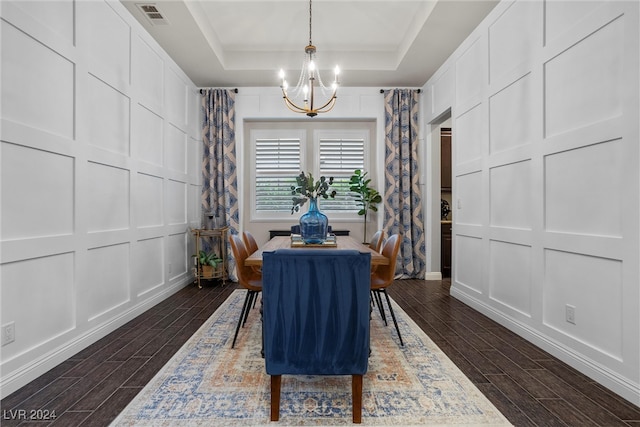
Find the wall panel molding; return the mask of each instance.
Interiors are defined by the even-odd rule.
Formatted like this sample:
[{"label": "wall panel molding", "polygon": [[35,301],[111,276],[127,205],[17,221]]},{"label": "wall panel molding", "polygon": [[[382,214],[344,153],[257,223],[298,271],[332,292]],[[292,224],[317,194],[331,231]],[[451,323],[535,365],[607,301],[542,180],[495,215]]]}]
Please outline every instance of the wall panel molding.
[{"label": "wall panel molding", "polygon": [[505,311],[510,311],[513,315],[527,319],[531,318],[532,299],[531,301],[532,265],[531,246],[496,240],[489,240],[490,262],[488,275],[489,281],[489,298],[505,308]]},{"label": "wall panel molding", "polygon": [[622,42],[624,31],[624,18],[617,18],[544,63],[545,94],[545,136],[550,136],[619,116],[622,111],[622,72],[625,54]]},{"label": "wall panel molding", "polygon": [[[191,282],[193,273],[188,269],[192,247],[188,227],[200,224],[200,208],[192,194],[200,183],[198,149],[188,136],[199,138],[200,115],[198,90],[119,1],[29,2],[5,0],[0,8],[2,99],[2,228],[0,235],[3,292],[0,324],[16,321],[16,341],[3,347],[0,356],[0,388],[3,398]],[[46,287],[42,292],[50,307],[38,307],[22,285],[25,277],[37,287],[47,273]]]},{"label": "wall panel molding", "polygon": [[[640,223],[640,78],[640,3],[621,1],[529,2],[501,2],[440,69],[443,73],[455,65],[455,77],[450,102],[453,133],[453,224],[453,272],[451,294],[548,351],[635,404],[640,405]],[[566,305],[575,306],[576,324],[566,320]],[[439,99],[440,109],[446,110],[445,103]],[[424,86],[432,89],[432,79]]]}]

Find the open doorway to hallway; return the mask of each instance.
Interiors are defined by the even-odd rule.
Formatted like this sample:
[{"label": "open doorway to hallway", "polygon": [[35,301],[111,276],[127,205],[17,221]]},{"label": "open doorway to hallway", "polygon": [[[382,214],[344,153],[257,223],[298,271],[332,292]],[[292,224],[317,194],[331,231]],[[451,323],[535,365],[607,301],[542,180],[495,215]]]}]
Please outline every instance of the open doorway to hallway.
[{"label": "open doorway to hallway", "polygon": [[[429,131],[424,148],[425,170],[425,196],[427,260],[426,280],[440,280],[444,277],[452,277],[454,260],[451,234],[452,218],[454,213],[453,196],[453,156],[452,143],[453,128],[449,110],[447,112],[432,122],[428,124]],[[443,220],[443,199],[449,208],[447,216]],[[450,236],[443,242],[443,231]],[[448,227],[443,227],[443,221],[448,221]],[[446,272],[442,269],[444,263],[447,267]],[[446,246],[446,251],[442,251]]]},{"label": "open doorway to hallway", "polygon": [[451,277],[452,243],[452,218],[453,214],[452,189],[452,159],[451,154],[452,128],[443,126],[440,130],[440,150],[441,154],[440,159],[441,186],[440,190],[441,200],[441,271],[443,277]]}]

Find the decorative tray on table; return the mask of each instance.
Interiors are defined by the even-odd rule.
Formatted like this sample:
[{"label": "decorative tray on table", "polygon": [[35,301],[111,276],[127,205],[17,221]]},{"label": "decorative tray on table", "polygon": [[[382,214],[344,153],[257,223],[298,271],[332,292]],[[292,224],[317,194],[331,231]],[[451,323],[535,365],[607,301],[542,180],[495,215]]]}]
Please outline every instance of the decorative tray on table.
[{"label": "decorative tray on table", "polygon": [[337,247],[337,241],[336,236],[332,234],[328,235],[326,240],[322,243],[313,244],[311,243],[306,243],[302,240],[302,236],[299,234],[291,234],[291,247]]}]

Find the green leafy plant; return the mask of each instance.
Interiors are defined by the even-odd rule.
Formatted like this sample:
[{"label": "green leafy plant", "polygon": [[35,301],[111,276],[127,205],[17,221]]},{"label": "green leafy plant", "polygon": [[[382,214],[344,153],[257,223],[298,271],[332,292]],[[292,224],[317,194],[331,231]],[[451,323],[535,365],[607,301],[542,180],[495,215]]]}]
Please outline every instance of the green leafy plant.
[{"label": "green leafy plant", "polygon": [[376,205],[382,201],[382,197],[378,191],[370,186],[371,179],[367,178],[367,172],[363,172],[359,169],[356,169],[350,179],[350,191],[356,193],[355,199],[356,203],[362,208],[358,211],[358,215],[364,216],[364,241],[367,241],[367,216],[369,211],[377,212],[377,207]]},{"label": "green leafy plant", "polygon": [[296,178],[296,186],[291,186],[291,193],[294,197],[292,199],[293,205],[291,210],[291,214],[299,211],[300,207],[306,203],[308,199],[321,197],[325,199],[331,198],[335,198],[336,191],[330,191],[330,187],[333,183],[334,179],[333,177],[326,178],[325,176],[321,176],[319,180],[315,181],[311,173],[306,174],[302,171]]},{"label": "green leafy plant", "polygon": [[223,261],[217,254],[211,252],[207,252],[203,250],[200,250],[197,256],[199,265],[203,266],[208,265],[215,268]]}]

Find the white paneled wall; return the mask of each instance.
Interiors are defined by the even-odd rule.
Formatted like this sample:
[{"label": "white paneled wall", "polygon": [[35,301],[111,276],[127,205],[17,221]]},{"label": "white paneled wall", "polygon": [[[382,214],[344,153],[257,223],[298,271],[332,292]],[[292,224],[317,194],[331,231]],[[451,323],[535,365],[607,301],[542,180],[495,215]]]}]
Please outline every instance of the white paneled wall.
[{"label": "white paneled wall", "polygon": [[[450,107],[453,121],[454,217],[454,260],[452,294],[557,356],[634,403],[640,405],[640,368],[639,175],[639,3],[630,1],[517,1],[500,3],[425,86],[426,121],[435,123]],[[567,307],[575,307],[575,322],[567,318]]]},{"label": "white paneled wall", "polygon": [[15,341],[2,346],[0,388],[5,396],[191,282],[190,255],[194,246],[188,227],[200,224],[200,164],[201,158],[199,97],[196,88],[118,1],[83,1],[29,2],[8,0],[0,2],[2,123],[0,160],[1,164],[1,325],[15,323]]}]

